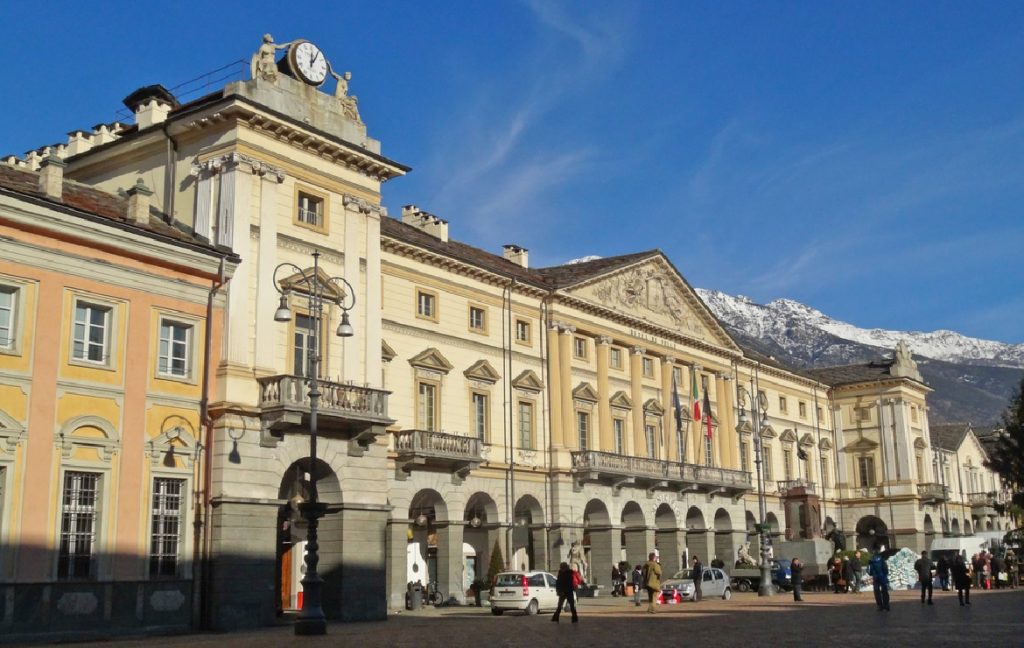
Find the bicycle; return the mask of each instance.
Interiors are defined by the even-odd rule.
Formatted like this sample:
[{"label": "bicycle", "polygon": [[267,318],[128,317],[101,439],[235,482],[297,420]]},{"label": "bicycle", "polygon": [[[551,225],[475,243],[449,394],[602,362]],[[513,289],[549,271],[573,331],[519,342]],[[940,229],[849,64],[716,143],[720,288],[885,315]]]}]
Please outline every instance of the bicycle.
[{"label": "bicycle", "polygon": [[444,594],[439,590],[436,581],[432,581],[428,584],[427,591],[427,602],[436,607],[441,607],[445,605],[446,601]]}]

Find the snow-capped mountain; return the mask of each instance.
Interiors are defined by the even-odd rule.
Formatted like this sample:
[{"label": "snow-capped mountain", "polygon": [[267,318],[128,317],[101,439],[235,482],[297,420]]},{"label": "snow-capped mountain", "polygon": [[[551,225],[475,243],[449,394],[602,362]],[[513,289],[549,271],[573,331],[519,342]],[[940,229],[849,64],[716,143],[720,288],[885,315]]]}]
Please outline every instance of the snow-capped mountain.
[{"label": "snow-capped mountain", "polygon": [[914,354],[938,360],[1020,368],[1024,368],[1024,344],[1009,344],[969,337],[953,331],[945,330],[926,332],[893,331],[882,329],[866,329],[833,319],[815,309],[790,299],[777,299],[765,305],[757,304],[743,296],[734,297],[718,291],[697,289],[698,294],[721,320],[749,334],[770,337],[780,342],[788,340],[792,343],[800,343],[786,337],[784,333],[795,321],[845,340],[889,350],[894,348],[899,340],[905,340]]},{"label": "snow-capped mountain", "polygon": [[983,425],[997,422],[1024,373],[1024,346],[971,338],[952,331],[910,332],[860,328],[831,318],[817,310],[792,300],[779,299],[762,306],[745,297],[734,297],[718,291],[696,289],[699,295],[737,341],[795,368],[830,366],[864,362],[890,355],[900,339],[905,340],[918,362],[923,378],[935,390],[929,397],[932,423],[970,422]]}]

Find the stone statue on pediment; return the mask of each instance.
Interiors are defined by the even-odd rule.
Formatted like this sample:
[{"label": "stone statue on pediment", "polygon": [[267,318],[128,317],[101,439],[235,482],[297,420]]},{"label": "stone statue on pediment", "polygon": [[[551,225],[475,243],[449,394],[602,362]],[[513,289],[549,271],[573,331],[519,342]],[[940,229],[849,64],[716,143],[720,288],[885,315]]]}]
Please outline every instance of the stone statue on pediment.
[{"label": "stone statue on pediment", "polygon": [[291,45],[291,42],[280,44],[274,43],[272,35],[268,33],[263,36],[262,42],[257,51],[253,54],[250,64],[251,77],[254,79],[258,78],[269,81],[276,81],[278,73],[277,63],[276,58],[278,50],[285,49]]},{"label": "stone statue on pediment", "polygon": [[336,81],[335,96],[341,104],[343,114],[350,119],[361,123],[361,120],[358,109],[358,98],[354,95],[348,95],[349,82],[352,76],[351,72],[347,71],[340,75],[332,71],[330,72]]}]

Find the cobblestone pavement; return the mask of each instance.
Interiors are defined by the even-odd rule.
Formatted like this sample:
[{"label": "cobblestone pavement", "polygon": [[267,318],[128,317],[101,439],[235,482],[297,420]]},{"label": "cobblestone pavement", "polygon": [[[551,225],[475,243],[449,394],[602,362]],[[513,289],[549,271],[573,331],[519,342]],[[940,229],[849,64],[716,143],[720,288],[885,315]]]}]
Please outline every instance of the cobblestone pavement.
[{"label": "cobblestone pavement", "polygon": [[102,646],[113,648],[127,646],[207,648],[313,646],[345,646],[402,648],[455,647],[470,645],[497,648],[524,646],[569,646],[595,648],[658,644],[664,645],[841,647],[846,646],[951,646],[1024,647],[1024,590],[972,591],[972,607],[959,607],[955,593],[936,592],[934,606],[921,605],[917,591],[893,593],[890,613],[877,611],[870,590],[860,594],[805,593],[805,602],[796,604],[788,594],[759,599],[755,594],[736,594],[731,601],[714,600],[661,607],[655,616],[621,598],[582,599],[579,624],[571,624],[565,615],[559,624],[550,623],[550,614],[527,617],[510,613],[494,618],[486,608],[441,608],[395,614],[386,622],[330,624],[327,637],[295,637],[289,625],[242,633],[133,638],[97,643],[76,643],[76,647]]}]

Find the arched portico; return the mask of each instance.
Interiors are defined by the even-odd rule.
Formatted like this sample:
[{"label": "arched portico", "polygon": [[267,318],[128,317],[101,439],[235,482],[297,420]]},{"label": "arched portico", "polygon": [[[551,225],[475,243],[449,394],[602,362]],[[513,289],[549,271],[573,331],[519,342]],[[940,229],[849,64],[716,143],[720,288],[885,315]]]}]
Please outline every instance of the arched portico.
[{"label": "arched portico", "polygon": [[664,574],[672,574],[682,568],[682,552],[684,544],[683,534],[680,530],[678,521],[675,512],[668,503],[661,503],[655,511],[655,544],[658,549]]},{"label": "arched portico", "polygon": [[[626,560],[633,564],[645,562],[650,551],[655,549],[655,539],[653,530],[648,531],[645,515],[639,504],[633,500],[625,503],[621,515],[621,543],[626,555]],[[600,568],[610,570],[611,564],[607,565],[599,565]],[[618,555],[614,561],[618,563]]]},{"label": "arched portico", "polygon": [[513,555],[515,559],[512,564],[529,569],[544,569],[555,572],[558,565],[550,565],[546,550],[544,516],[543,509],[537,499],[531,495],[524,495],[515,504],[513,523]]},{"label": "arched portico", "polygon": [[857,548],[865,548],[872,552],[878,551],[882,547],[890,548],[891,544],[887,525],[878,516],[868,515],[859,519],[856,525],[857,541]]},{"label": "arched portico", "polygon": [[744,529],[733,530],[732,516],[726,509],[720,508],[715,512],[714,527],[714,557],[723,562],[727,569],[732,568],[736,560],[738,543],[743,541],[746,534]]},{"label": "arched portico", "polygon": [[703,564],[708,565],[710,560],[707,524],[701,510],[697,506],[692,506],[687,510],[686,519],[686,540],[688,559],[691,563],[694,556],[699,557]]},{"label": "arched portico", "polygon": [[583,520],[583,537],[582,541],[589,571],[589,582],[597,584],[610,591],[611,585],[611,565],[618,561],[620,553],[620,540],[611,523],[611,519],[606,505],[602,500],[592,499],[585,506]]}]

